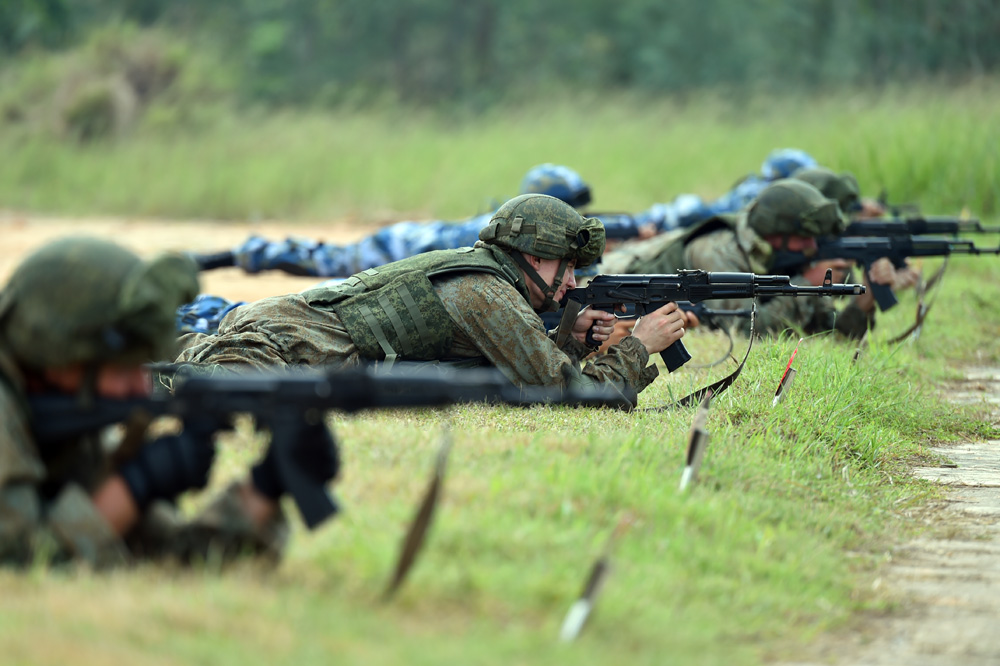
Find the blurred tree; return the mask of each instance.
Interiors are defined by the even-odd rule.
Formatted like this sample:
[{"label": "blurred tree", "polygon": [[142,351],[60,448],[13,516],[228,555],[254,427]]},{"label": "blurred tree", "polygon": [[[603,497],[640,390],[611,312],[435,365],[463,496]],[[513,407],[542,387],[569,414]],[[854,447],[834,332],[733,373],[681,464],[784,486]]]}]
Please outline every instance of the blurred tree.
[{"label": "blurred tree", "polygon": [[14,52],[33,42],[45,45],[52,45],[65,38],[69,25],[69,15],[65,0],[4,0],[0,5],[0,52]]},{"label": "blurred tree", "polygon": [[877,85],[890,80],[920,77],[963,77],[994,72],[1000,67],[1000,4],[994,0],[699,0],[622,0],[612,3],[599,0],[289,0],[1,0],[0,5],[0,52],[15,53],[29,44],[64,45],[97,26],[119,20],[171,30],[189,40],[210,40],[242,68],[242,91],[246,97],[277,104],[363,104],[388,97],[408,103],[450,105],[462,99],[486,104],[509,93],[549,90],[554,85],[595,89],[630,88],[655,92],[675,92],[710,86],[739,91],[753,87]]}]

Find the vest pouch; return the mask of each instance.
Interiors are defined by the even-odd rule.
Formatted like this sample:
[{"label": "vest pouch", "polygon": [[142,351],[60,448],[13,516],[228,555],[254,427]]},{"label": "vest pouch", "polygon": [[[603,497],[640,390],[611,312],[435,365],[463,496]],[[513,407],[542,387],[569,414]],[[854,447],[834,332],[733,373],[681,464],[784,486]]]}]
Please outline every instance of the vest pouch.
[{"label": "vest pouch", "polygon": [[450,347],[453,339],[453,323],[426,274],[421,271],[411,271],[394,276],[384,284],[372,290],[329,304],[329,308],[338,315],[363,357],[392,363],[397,360],[422,361],[442,358]]}]

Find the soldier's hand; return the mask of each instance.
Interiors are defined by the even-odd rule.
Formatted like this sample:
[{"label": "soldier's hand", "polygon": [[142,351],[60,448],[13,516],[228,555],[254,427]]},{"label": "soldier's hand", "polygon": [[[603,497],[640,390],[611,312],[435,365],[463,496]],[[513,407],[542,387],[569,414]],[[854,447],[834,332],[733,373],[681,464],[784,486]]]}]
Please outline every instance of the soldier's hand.
[{"label": "soldier's hand", "polygon": [[657,235],[658,231],[656,225],[651,223],[647,223],[638,227],[637,234],[638,239],[643,240],[651,238]]},{"label": "soldier's hand", "polygon": [[[614,330],[616,318],[612,314],[598,310],[588,309],[581,311],[573,325],[572,335],[578,341],[592,347],[595,340],[598,346],[609,338]],[[591,338],[588,340],[588,333]]]},{"label": "soldier's hand", "polygon": [[856,213],[854,217],[858,219],[869,219],[881,217],[886,214],[886,209],[876,200],[869,198],[862,198],[860,202],[861,206],[861,210]]},{"label": "soldier's hand", "polygon": [[685,329],[692,329],[698,327],[700,324],[700,320],[694,312],[690,311],[685,311],[684,313],[686,318],[685,325]]},{"label": "soldier's hand", "polygon": [[896,270],[895,273],[892,287],[894,291],[904,290],[915,286],[921,278],[922,272],[917,268],[907,265],[906,267]]},{"label": "soldier's hand", "polygon": [[636,324],[631,334],[642,343],[650,354],[657,353],[665,349],[682,338],[685,332],[686,317],[684,311],[680,310],[676,304],[671,302],[641,318]]},{"label": "soldier's hand", "polygon": [[203,488],[207,483],[216,450],[213,435],[185,431],[178,435],[165,436],[144,444],[135,457],[123,464],[119,472],[140,511],[153,501],[159,499],[171,500],[184,491]]},{"label": "soldier's hand", "polygon": [[896,271],[889,259],[883,257],[872,263],[868,271],[866,271],[865,280],[866,292],[855,297],[855,302],[860,309],[865,312],[874,312],[876,305],[874,294],[871,288],[872,283],[892,286],[894,281]]},{"label": "soldier's hand", "polygon": [[896,270],[888,258],[883,257],[872,263],[868,271],[867,277],[869,281],[879,284],[891,286],[894,285]]}]

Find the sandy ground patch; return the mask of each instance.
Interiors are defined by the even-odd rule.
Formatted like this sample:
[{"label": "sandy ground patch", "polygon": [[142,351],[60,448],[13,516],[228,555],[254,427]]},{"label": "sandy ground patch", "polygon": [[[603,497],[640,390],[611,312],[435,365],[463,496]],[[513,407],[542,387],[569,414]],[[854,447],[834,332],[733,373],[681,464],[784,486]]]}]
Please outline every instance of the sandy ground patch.
[{"label": "sandy ground patch", "polygon": [[[4,282],[23,257],[32,250],[57,237],[81,233],[111,239],[147,257],[161,251],[184,251],[211,252],[231,248],[241,243],[252,233],[273,239],[280,239],[290,235],[342,243],[354,241],[367,235],[378,228],[345,221],[325,223],[303,223],[265,222],[251,224],[200,220],[172,221],[136,218],[69,218],[29,216],[10,212],[0,212],[0,281]],[[291,276],[275,271],[252,276],[237,268],[225,268],[202,273],[202,291],[236,300],[254,300],[268,296],[299,291],[320,282],[317,278]]]}]

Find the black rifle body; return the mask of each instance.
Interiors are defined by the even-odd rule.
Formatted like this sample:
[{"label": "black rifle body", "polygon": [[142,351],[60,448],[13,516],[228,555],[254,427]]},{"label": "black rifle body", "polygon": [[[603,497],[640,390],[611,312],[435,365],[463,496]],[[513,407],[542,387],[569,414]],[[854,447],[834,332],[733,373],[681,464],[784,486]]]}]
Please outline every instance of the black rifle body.
[{"label": "black rifle body", "polygon": [[870,219],[854,221],[848,225],[842,236],[882,236],[943,234],[954,235],[961,233],[1000,233],[1000,227],[990,228],[984,227],[979,220],[939,216],[928,216],[891,219]]},{"label": "black rifle body", "polygon": [[336,512],[336,505],[322,484],[316,484],[286,451],[304,424],[317,422],[328,409],[346,412],[380,408],[445,406],[453,403],[490,401],[521,405],[551,402],[590,406],[608,406],[627,409],[633,404],[613,387],[574,388],[516,387],[497,370],[488,368],[459,370],[428,365],[417,368],[400,363],[391,373],[371,367],[322,372],[224,373],[178,379],[171,394],[121,400],[98,398],[84,405],[76,395],[46,395],[29,397],[34,435],[39,446],[56,445],[114,424],[126,422],[138,412],[152,417],[170,415],[184,420],[212,418],[217,422],[237,413],[252,413],[259,427],[270,429],[282,486],[288,489],[310,529]]},{"label": "black rifle body", "polygon": [[[671,302],[689,302],[695,304],[707,300],[753,298],[758,296],[845,295],[864,293],[864,285],[833,284],[829,272],[823,286],[805,286],[791,285],[787,275],[758,275],[751,273],[723,272],[710,272],[699,270],[682,270],[674,274],[601,275],[594,277],[586,287],[568,291],[567,297],[599,310],[616,312],[620,306],[633,307],[636,316],[643,316]],[[661,357],[670,373],[679,368],[691,358],[682,342],[679,340],[661,352]]]},{"label": "black rifle body", "polygon": [[888,310],[898,302],[890,286],[872,282],[869,275],[871,265],[880,258],[888,258],[895,268],[904,268],[908,257],[939,257],[954,254],[1000,254],[1000,248],[977,248],[973,241],[901,234],[882,237],[830,237],[818,240],[818,249],[814,253],[781,251],[774,252],[771,271],[791,275],[799,272],[811,262],[838,258],[852,261],[862,267],[876,302],[881,310]]}]

